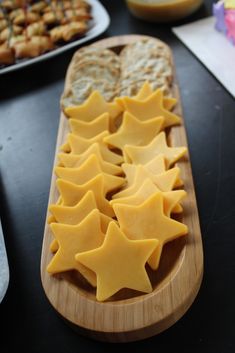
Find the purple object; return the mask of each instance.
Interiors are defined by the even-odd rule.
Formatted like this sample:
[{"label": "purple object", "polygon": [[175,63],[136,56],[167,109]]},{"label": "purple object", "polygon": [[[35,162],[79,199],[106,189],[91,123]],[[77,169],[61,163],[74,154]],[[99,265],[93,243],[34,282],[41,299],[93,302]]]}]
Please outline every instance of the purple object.
[{"label": "purple object", "polygon": [[213,13],[216,19],[215,28],[219,31],[224,33],[225,35],[227,32],[227,30],[225,20],[225,14],[224,3],[221,1],[217,2],[219,3],[213,4]]},{"label": "purple object", "polygon": [[225,11],[225,22],[227,29],[227,34],[226,34],[228,39],[234,44],[235,44],[235,10],[230,9]]}]

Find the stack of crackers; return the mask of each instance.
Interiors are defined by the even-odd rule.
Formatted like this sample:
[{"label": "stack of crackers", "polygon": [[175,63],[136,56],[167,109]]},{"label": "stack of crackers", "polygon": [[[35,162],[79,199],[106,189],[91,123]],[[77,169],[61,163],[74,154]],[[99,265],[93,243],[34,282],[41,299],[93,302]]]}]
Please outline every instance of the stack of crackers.
[{"label": "stack of crackers", "polygon": [[153,90],[160,88],[164,91],[165,95],[169,95],[173,79],[173,72],[170,51],[163,43],[150,39],[144,39],[127,45],[121,52],[120,55],[115,54],[112,50],[104,49],[91,46],[83,48],[76,53],[73,59],[74,64],[68,79],[69,87],[62,96],[61,103],[63,109],[72,105],[82,104],[89,96],[93,91],[98,90],[107,101],[112,101],[115,96],[135,96],[146,80],[151,84]]}]

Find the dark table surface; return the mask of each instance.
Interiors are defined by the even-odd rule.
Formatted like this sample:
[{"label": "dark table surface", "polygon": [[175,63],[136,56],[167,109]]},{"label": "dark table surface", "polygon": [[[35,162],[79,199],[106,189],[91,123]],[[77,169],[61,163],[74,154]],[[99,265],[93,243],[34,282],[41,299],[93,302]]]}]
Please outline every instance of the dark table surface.
[{"label": "dark table surface", "polygon": [[[123,34],[143,34],[155,36],[167,42],[173,50],[181,92],[201,224],[205,258],[205,266],[204,279],[198,296],[191,308],[174,326],[158,336],[140,342],[120,345],[95,342],[75,333],[58,317],[46,298],[41,285],[40,274],[40,264],[41,248],[59,117],[59,98],[63,89],[65,73],[74,49],[47,61],[20,71],[0,76],[0,200],[1,216],[10,265],[10,282],[8,292],[0,307],[0,349],[2,353],[20,351],[34,353],[69,352],[117,352],[121,350],[137,352],[149,352],[162,350],[172,352],[216,352],[226,353],[235,351],[235,180],[235,118],[235,107],[234,100],[215,78],[206,69],[182,44],[172,33],[169,26],[145,23],[132,17],[127,11],[123,1],[105,0],[104,4],[111,16],[111,25],[101,38]],[[195,15],[183,22],[208,16],[211,12],[211,1],[207,1],[205,6]]]}]

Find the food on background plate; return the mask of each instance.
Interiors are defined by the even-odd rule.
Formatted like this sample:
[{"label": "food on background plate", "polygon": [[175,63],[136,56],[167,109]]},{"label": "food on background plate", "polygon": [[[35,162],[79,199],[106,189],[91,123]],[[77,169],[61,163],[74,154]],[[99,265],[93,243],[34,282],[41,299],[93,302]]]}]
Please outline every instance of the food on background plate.
[{"label": "food on background plate", "polygon": [[[156,48],[151,41],[144,40],[128,46],[121,52],[122,62],[119,56],[109,50],[97,49],[91,46],[79,50],[74,57],[74,63],[69,78],[69,91],[61,99],[71,132],[69,132],[58,156],[59,162],[55,169],[59,194],[58,202],[49,206],[51,214],[48,221],[55,237],[50,246],[53,256],[47,268],[49,273],[54,274],[72,270],[78,271],[96,290],[97,301],[106,301],[122,288],[127,288],[148,293],[152,291],[150,271],[157,271],[160,261],[164,244],[187,234],[188,227],[179,220],[183,210],[182,200],[187,194],[182,188],[183,184],[180,175],[180,168],[174,164],[187,153],[187,147],[171,146],[167,137],[171,127],[181,123],[181,118],[170,111],[177,102],[175,98],[167,97],[164,93],[164,87],[155,89],[151,82],[147,81],[138,89],[139,80],[132,83],[137,86],[132,97],[119,95],[124,69],[132,64],[129,52],[138,48],[153,49],[153,60],[157,60]],[[166,49],[159,44],[158,51],[160,58],[164,57],[168,66],[162,71],[168,86],[169,92],[172,82],[172,72],[170,56]],[[88,227],[82,227],[95,213],[97,218],[96,229],[104,234],[103,240],[96,246],[92,239],[94,231]],[[104,99],[103,85],[96,90],[95,82],[102,79],[113,86],[113,99]],[[78,103],[74,100],[73,81],[82,92],[77,98]],[[149,77],[155,72],[156,81],[158,64],[151,66],[153,70],[149,69]],[[97,73],[94,68],[89,69],[87,63],[94,62],[97,57]],[[90,84],[90,89],[85,95],[83,86],[87,80]],[[112,81],[107,78],[115,68]],[[101,65],[100,55],[106,65]],[[83,72],[82,78],[76,71]],[[68,105],[63,103],[67,97]],[[86,206],[86,202],[91,199],[90,204]],[[140,64],[140,72],[144,68]],[[77,81],[72,80],[77,76]]]},{"label": "food on background plate", "polygon": [[90,5],[84,0],[74,1],[76,0],[64,1],[32,1],[27,0],[23,1],[2,1],[0,4],[0,67],[16,63],[20,59],[24,59],[36,57],[44,53],[52,50],[71,41],[84,36],[88,30],[90,26],[89,22],[92,18]]}]

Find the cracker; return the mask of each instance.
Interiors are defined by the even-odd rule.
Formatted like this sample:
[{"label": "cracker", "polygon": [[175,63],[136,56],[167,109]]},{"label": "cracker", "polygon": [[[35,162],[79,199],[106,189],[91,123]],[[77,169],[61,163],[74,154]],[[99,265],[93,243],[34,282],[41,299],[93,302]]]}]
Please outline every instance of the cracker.
[{"label": "cracker", "polygon": [[128,65],[129,60],[132,60],[133,56],[137,62],[138,58],[145,57],[149,57],[147,58],[153,57],[157,58],[160,57],[164,57],[168,59],[170,62],[171,56],[170,52],[167,46],[160,42],[156,42],[156,40],[150,39],[142,39],[144,40],[137,41],[128,45],[121,51],[120,56],[121,61],[127,65]]},{"label": "cracker", "polygon": [[82,48],[76,52],[73,58],[74,63],[74,67],[76,67],[78,63],[84,60],[95,60],[99,59],[106,63],[111,63],[120,68],[120,61],[119,56],[115,54],[112,50],[94,47],[92,46],[89,46]]},{"label": "cracker", "polygon": [[102,95],[106,101],[111,101],[117,94],[117,90],[116,85],[111,83],[106,80],[94,80],[90,78],[84,78],[73,82],[70,87],[70,89],[65,92],[61,99],[61,106],[64,108],[68,106],[82,104],[90,95],[93,91],[98,90]]},{"label": "cracker", "polygon": [[111,66],[113,65],[108,65],[105,63],[100,59],[101,60],[88,60],[85,62],[79,64],[76,68],[71,75],[71,81],[75,81],[81,78],[91,78],[95,80],[103,79],[116,84],[119,80],[120,74],[120,70],[113,67]]},{"label": "cracker", "polygon": [[165,95],[169,95],[173,77],[173,72],[170,52],[167,46],[159,41],[148,39],[144,39],[127,45],[122,51],[119,56],[111,50],[90,46],[85,47],[77,51],[73,58],[73,63],[69,81],[69,88],[62,97],[61,102],[62,107],[73,105],[82,104],[94,90],[98,90],[107,101],[110,101],[117,96],[125,96],[123,95],[133,96],[137,94],[145,81],[149,81],[153,90],[160,88],[163,90]]},{"label": "cracker", "polygon": [[120,89],[119,87],[120,95],[129,95],[131,96],[136,95],[142,84],[146,81],[152,82],[153,89],[162,88],[165,93],[169,93],[173,78],[173,72],[170,52],[167,46],[160,42],[150,39],[143,39],[143,40],[132,43],[124,48],[120,53],[121,67]]}]

